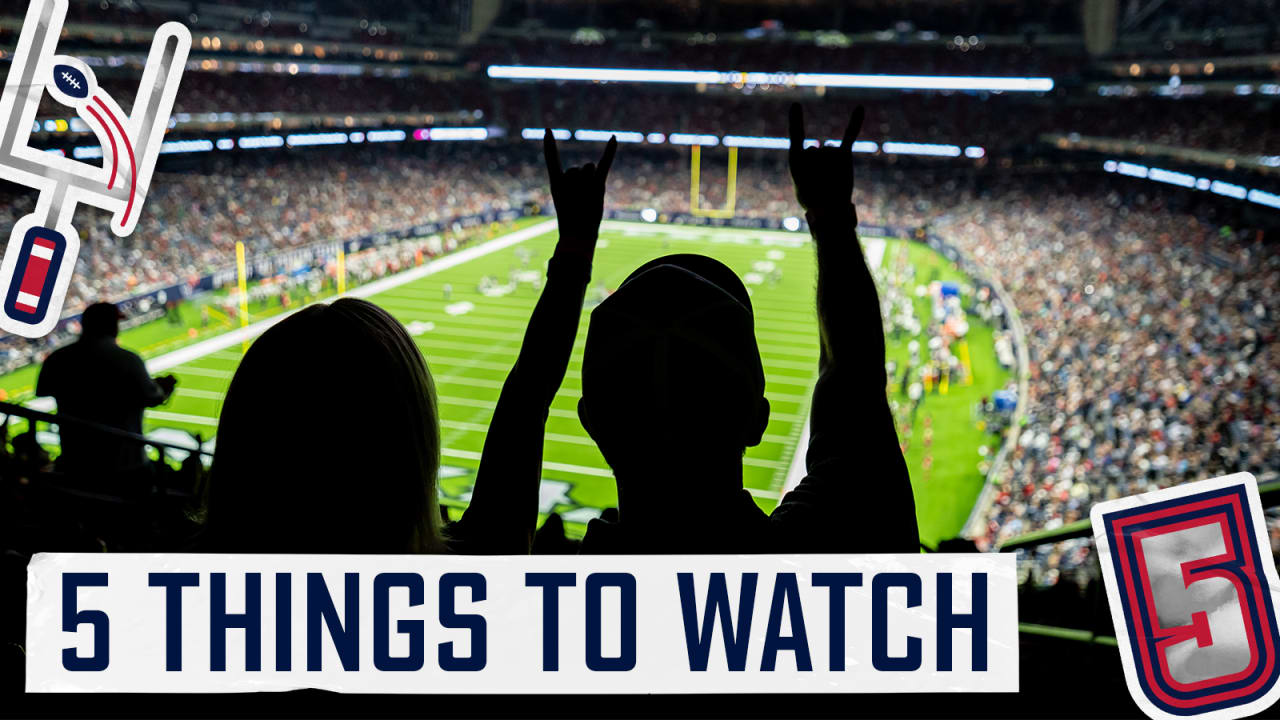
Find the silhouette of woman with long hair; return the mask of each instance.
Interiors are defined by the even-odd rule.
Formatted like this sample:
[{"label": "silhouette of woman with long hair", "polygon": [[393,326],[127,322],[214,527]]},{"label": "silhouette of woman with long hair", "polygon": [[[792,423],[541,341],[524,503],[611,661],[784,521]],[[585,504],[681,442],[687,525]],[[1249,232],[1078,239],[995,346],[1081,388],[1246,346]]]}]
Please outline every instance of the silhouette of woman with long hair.
[{"label": "silhouette of woman with long hair", "polygon": [[440,434],[434,384],[422,355],[401,323],[379,307],[359,299],[341,299],[330,304],[307,307],[272,327],[253,343],[241,361],[224,400],[207,491],[207,516],[200,549],[224,552],[331,553],[431,553],[445,550],[436,484],[440,455]]}]

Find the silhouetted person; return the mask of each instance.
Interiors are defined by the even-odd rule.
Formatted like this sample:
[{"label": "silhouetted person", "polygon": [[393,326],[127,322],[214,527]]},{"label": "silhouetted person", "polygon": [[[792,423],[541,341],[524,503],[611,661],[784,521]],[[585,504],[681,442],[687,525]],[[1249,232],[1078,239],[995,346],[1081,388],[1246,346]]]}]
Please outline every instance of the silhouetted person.
[{"label": "silhouetted person", "polygon": [[534,309],[516,362],[506,379],[487,433],[472,498],[464,517],[450,528],[451,539],[459,552],[479,553],[528,554],[533,546],[541,476],[545,426],[552,401],[563,380],[578,330],[602,217],[605,183],[617,149],[616,138],[609,141],[598,167],[592,163],[562,171],[555,141],[549,130],[544,137],[544,148],[560,236],[547,270],[547,280]]},{"label": "silhouetted person", "polygon": [[243,357],[224,400],[207,494],[207,520],[196,547],[205,551],[307,553],[430,553],[435,552],[528,554],[532,543],[541,473],[542,438],[549,407],[563,377],[576,334],[602,212],[603,186],[617,144],[611,139],[599,170],[590,164],[561,173],[553,145],[547,161],[555,165],[551,184],[560,216],[561,238],[548,269],[548,281],[531,318],[527,338],[494,410],[469,507],[458,522],[450,524],[436,497],[441,444],[434,384],[423,357],[401,323],[377,306],[362,300],[344,299],[303,309],[265,332]]},{"label": "silhouetted person", "polygon": [[[81,318],[82,333],[77,341],[50,354],[41,368],[36,389],[36,395],[55,397],[58,413],[135,433],[142,433],[143,410],[166,402],[177,382],[171,375],[151,379],[142,357],[117,345],[119,312],[114,304],[98,303],[87,307]],[[147,462],[144,447],[141,443],[67,423],[59,425],[61,451],[56,466],[59,471],[82,476],[119,477],[144,467]]]},{"label": "silhouetted person", "polygon": [[579,417],[615,473],[619,500],[617,522],[591,521],[581,549],[587,553],[764,552],[919,552],[912,490],[886,396],[885,345],[878,295],[855,232],[852,147],[862,122],[861,107],[855,113],[839,148],[803,149],[804,131],[799,105],[791,115],[791,170],[818,254],[818,312],[821,328],[820,374],[812,398],[806,478],[767,516],[742,486],[742,457],[746,448],[759,443],[770,417],[763,370],[754,332],[750,298],[738,276],[717,260],[695,255],[671,255],[643,265],[592,313],[583,363]]},{"label": "silhouetted person", "polygon": [[445,550],[436,484],[440,455],[440,435],[434,385],[423,356],[399,321],[368,301],[341,298],[331,304],[310,306],[274,325],[254,341],[240,363],[224,399],[217,432],[217,444],[207,484],[207,517],[197,549],[224,552],[336,553],[431,553]]}]

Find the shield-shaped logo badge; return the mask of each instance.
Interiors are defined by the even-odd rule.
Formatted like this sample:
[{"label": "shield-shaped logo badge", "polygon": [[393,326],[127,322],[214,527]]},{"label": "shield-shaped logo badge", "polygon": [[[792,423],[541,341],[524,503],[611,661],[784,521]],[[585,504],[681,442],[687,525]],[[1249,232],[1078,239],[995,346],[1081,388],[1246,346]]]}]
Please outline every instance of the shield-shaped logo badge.
[{"label": "shield-shaped logo badge", "polygon": [[1098,504],[1091,510],[1092,524],[1128,687],[1137,704],[1150,718],[1240,718],[1262,712],[1280,697],[1276,606],[1280,603],[1280,583],[1268,537],[1256,479],[1250,474],[1240,473]]}]

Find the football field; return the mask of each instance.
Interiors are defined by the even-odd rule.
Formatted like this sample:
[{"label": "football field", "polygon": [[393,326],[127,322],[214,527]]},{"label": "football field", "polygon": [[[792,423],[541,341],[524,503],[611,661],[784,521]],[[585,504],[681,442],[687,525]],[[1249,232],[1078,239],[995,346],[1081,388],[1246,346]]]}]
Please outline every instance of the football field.
[{"label": "football field", "polygon": [[[559,511],[573,531],[616,501],[611,471],[577,419],[582,353],[590,309],[641,263],[668,253],[691,252],[715,256],[739,273],[751,292],[772,413],[763,442],[745,453],[744,484],[762,508],[771,509],[784,491],[807,416],[809,395],[817,375],[818,339],[814,309],[815,261],[808,237],[801,233],[608,222],[602,231],[581,325],[564,382],[553,403],[547,426],[540,511]],[[436,384],[442,423],[441,501],[457,508],[466,504],[485,435],[501,386],[515,359],[556,239],[554,221],[540,223],[449,255],[409,271],[355,288],[349,294],[368,298],[401,319],[425,355]],[[240,359],[245,338],[265,329],[271,319],[246,331],[235,331],[148,359],[152,373],[172,372],[180,382],[167,405],[147,411],[145,427],[149,436],[182,442],[187,433],[200,433],[212,448],[221,400]],[[941,451],[935,469],[922,475],[908,448],[923,538],[928,543],[957,534],[983,481],[976,467],[982,434],[968,426],[946,441],[959,446],[957,466],[944,469]],[[971,425],[971,402],[1004,380],[994,371],[989,328],[976,327],[971,339],[977,383],[932,404],[935,425]],[[864,237],[867,261],[878,268],[888,251],[910,251],[912,263],[942,265],[946,262],[926,247]],[[335,377],[332,427],[378,419],[342,417],[342,395],[361,392],[360,379]],[[679,513],[679,488],[671,488],[671,504]],[[289,408],[280,408],[280,423],[290,423]],[[876,478],[850,478],[850,482],[875,482]],[[689,508],[691,522],[699,509]],[[890,358],[902,349],[890,347]]]}]

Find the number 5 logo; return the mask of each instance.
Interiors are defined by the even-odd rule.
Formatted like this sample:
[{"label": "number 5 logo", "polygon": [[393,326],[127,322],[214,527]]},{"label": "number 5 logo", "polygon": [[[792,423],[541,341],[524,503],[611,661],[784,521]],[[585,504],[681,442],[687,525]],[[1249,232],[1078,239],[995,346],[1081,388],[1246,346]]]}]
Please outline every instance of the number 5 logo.
[{"label": "number 5 logo", "polygon": [[1158,720],[1191,716],[1224,720],[1249,716],[1269,708],[1280,696],[1276,606],[1280,601],[1280,584],[1268,540],[1256,482],[1251,474],[1241,473],[1098,504],[1091,511],[1092,522],[1128,688],[1143,712]]}]

